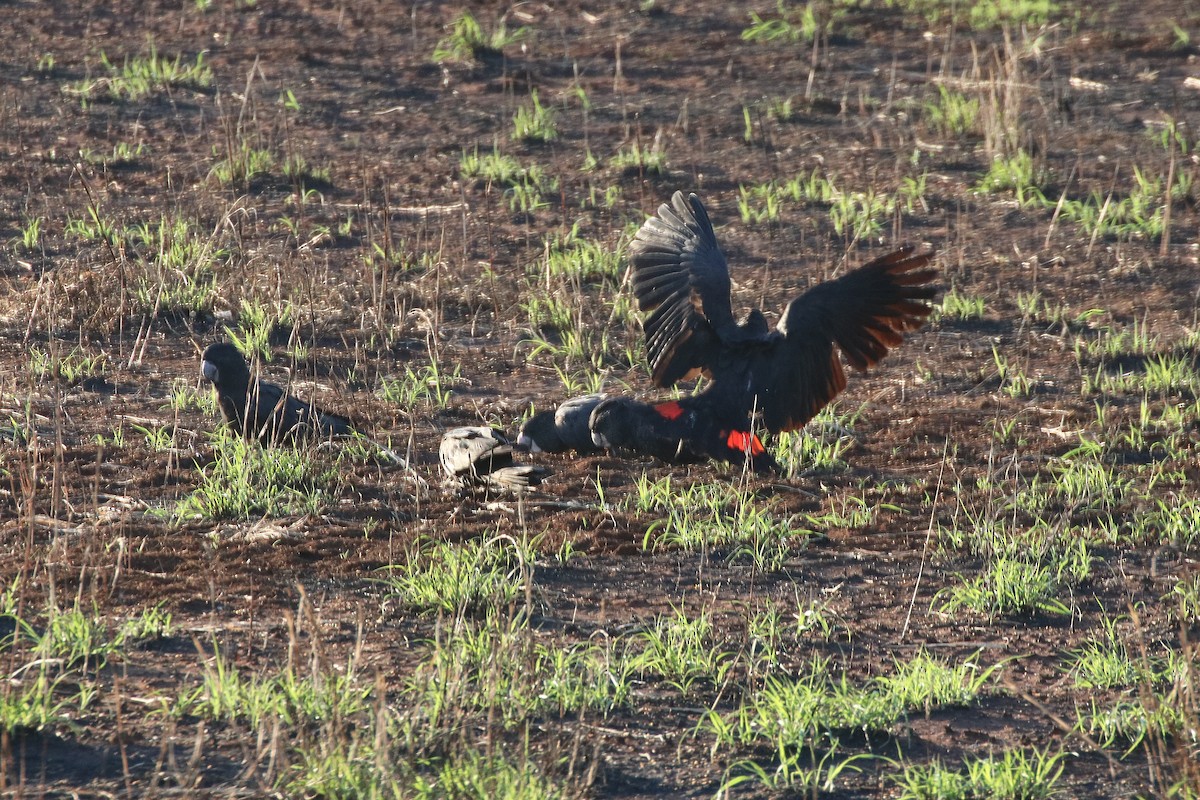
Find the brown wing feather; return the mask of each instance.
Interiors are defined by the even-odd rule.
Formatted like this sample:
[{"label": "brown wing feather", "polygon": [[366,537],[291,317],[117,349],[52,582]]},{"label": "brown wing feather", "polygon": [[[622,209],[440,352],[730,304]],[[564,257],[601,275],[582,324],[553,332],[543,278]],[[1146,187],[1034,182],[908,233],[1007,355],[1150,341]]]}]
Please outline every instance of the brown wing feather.
[{"label": "brown wing feather", "polygon": [[911,245],[877,259],[834,280],[817,285],[790,302],[777,328],[784,335],[759,357],[765,362],[755,371],[755,384],[751,392],[758,395],[767,429],[774,432],[801,427],[844,389],[847,382],[835,349],[840,350],[848,364],[861,371],[875,364],[903,341],[903,334],[920,326],[932,310],[930,303],[936,296],[936,270],[928,267],[934,256],[930,253],[913,255]]},{"label": "brown wing feather", "polygon": [[720,342],[721,332],[736,327],[730,305],[730,282],[727,263],[719,247],[707,213],[697,196],[675,192],[670,205],[661,205],[656,216],[646,221],[631,244],[630,257],[634,293],[642,313],[648,360],[655,385],[666,386],[699,373],[714,354],[709,349]]}]

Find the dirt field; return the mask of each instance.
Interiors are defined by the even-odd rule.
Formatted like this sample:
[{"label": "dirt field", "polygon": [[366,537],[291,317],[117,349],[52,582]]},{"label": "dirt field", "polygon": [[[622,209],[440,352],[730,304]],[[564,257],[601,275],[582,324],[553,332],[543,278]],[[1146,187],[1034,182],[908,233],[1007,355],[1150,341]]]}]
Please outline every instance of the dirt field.
[{"label": "dirt field", "polygon": [[[7,51],[0,66],[0,637],[0,778],[7,792],[27,796],[586,797],[1198,797],[1200,542],[1200,212],[1200,8],[1173,0],[1105,3],[869,2],[728,5],[714,0],[544,4],[169,2],[88,3],[0,2]],[[554,475],[524,498],[465,495],[443,484],[436,451],[444,429],[489,423],[513,432],[527,413],[598,388],[654,399],[622,256],[636,228],[678,189],[702,194],[731,265],[735,312],[761,307],[772,321],[797,292],[907,242],[936,251],[944,299],[932,319],[794,440],[769,439],[790,474],[758,478],[719,464],[675,466],[630,457],[529,455]],[[412,460],[411,470],[381,462],[367,445],[301,451],[301,478],[263,477],[269,465],[298,454],[235,450],[199,377],[200,350],[230,335],[259,341],[262,373],[341,414]],[[507,26],[497,49],[450,53],[463,10],[490,35]],[[1043,771],[951,787],[969,764],[1013,765],[1026,760]],[[769,705],[781,687],[812,697]],[[496,585],[453,594],[486,573]],[[437,573],[463,555],[462,573]]]}]

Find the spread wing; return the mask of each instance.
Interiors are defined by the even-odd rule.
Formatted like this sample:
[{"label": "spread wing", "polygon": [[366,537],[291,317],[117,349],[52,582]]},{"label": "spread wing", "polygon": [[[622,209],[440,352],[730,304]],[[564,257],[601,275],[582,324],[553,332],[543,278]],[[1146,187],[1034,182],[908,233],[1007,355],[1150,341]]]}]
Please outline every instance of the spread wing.
[{"label": "spread wing", "polygon": [[756,395],[766,428],[773,432],[801,428],[844,388],[847,382],[836,350],[853,367],[861,371],[873,365],[903,341],[903,334],[919,327],[932,310],[930,303],[936,296],[936,270],[928,267],[932,253],[913,255],[911,245],[877,259],[834,280],[818,284],[790,302],[777,327],[782,336],[752,354],[754,360],[752,394]]},{"label": "spread wing", "polygon": [[730,279],[726,260],[718,245],[707,212],[696,195],[675,192],[670,205],[660,205],[657,216],[646,220],[630,247],[633,289],[643,315],[643,327],[653,382],[659,386],[669,386],[682,379],[694,377],[708,365],[724,339],[737,328],[730,306]]}]

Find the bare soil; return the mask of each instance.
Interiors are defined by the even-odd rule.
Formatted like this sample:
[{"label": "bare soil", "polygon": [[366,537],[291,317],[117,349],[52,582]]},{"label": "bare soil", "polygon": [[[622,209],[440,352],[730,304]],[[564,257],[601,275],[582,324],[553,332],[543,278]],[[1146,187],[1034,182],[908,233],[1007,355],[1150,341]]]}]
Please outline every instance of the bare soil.
[{"label": "bare soil", "polygon": [[[913,718],[888,737],[851,737],[843,751],[930,762],[1019,747],[1067,749],[1062,796],[1101,798],[1160,792],[1170,754],[1100,746],[1070,729],[1080,708],[1118,695],[1075,688],[1065,666],[1070,650],[1100,635],[1104,618],[1137,611],[1128,628],[1151,649],[1186,636],[1161,598],[1196,568],[1195,553],[1166,545],[1095,541],[1093,574],[1068,596],[1069,615],[938,613],[934,596],[980,571],[981,558],[939,548],[936,532],[1003,502],[982,478],[1049,473],[1054,460],[1096,434],[1096,401],[1107,404],[1110,430],[1139,418],[1142,394],[1088,395],[1073,344],[1103,328],[1146,327],[1166,351],[1196,328],[1198,216],[1191,197],[1172,205],[1168,238],[1087,236],[1046,210],[973,190],[993,158],[983,134],[939,134],[922,113],[943,85],[989,101],[989,86],[1015,91],[1013,134],[1047,171],[1047,196],[1127,193],[1135,167],[1195,177],[1198,164],[1188,153],[1171,165],[1156,136],[1167,121],[1200,125],[1200,50],[1175,40],[1169,21],[1200,38],[1200,13],[1167,0],[1063,5],[1045,26],[1004,34],[885,8],[851,10],[821,46],[742,41],[750,10],[772,15],[773,2],[740,7],[721,2],[490,4],[215,1],[206,12],[190,2],[0,2],[0,182],[0,418],[33,419],[35,444],[0,438],[0,573],[28,611],[75,600],[115,621],[162,603],[177,629],[103,670],[99,700],[69,725],[4,737],[5,789],[34,795],[257,794],[270,790],[267,744],[231,726],[151,715],[155,700],[196,686],[202,668],[195,644],[217,641],[248,671],[285,662],[291,630],[339,655],[360,646],[386,697],[398,691],[439,621],[387,607],[377,578],[422,536],[459,541],[498,534],[543,534],[533,582],[539,629],[565,643],[633,629],[676,607],[712,609],[737,647],[747,607],[824,600],[840,633],[784,655],[788,666],[831,655],[854,681],[885,673],[923,647],[949,660],[1006,661],[1000,681],[975,705]],[[674,476],[683,483],[743,480],[739,472],[713,463],[681,467],[620,457],[537,456],[555,475],[524,500],[465,497],[441,484],[435,451],[445,428],[487,421],[512,430],[529,407],[549,408],[566,396],[551,359],[532,355],[523,300],[550,236],[571,230],[612,247],[678,188],[704,196],[733,269],[735,308],[777,311],[800,289],[908,241],[936,249],[944,287],[986,301],[983,318],[932,322],[868,375],[853,375],[839,408],[861,410],[843,468],[750,480],[750,488],[782,514],[821,516],[859,498],[881,509],[866,527],[826,526],[792,553],[781,570],[765,573],[727,555],[642,546],[653,517],[623,509],[637,476]],[[197,485],[216,418],[171,407],[173,380],[199,387],[199,349],[222,337],[246,299],[293,302],[302,319],[278,336],[268,373],[410,453],[426,491],[404,471],[367,463],[346,468],[338,498],[316,516],[246,521],[173,521],[168,512]],[[587,797],[712,797],[730,760],[695,729],[706,708],[732,709],[730,693],[685,698],[647,678],[629,705],[604,716],[536,719],[525,734],[550,771],[575,746]],[[69,226],[92,212],[122,228],[185,215],[224,247],[211,312],[146,314],[131,301],[138,269],[152,258],[127,245],[82,240]],[[895,193],[902,176],[927,173],[926,206],[894,217],[882,235],[857,243],[835,233],[824,208],[792,204],[771,225],[740,222],[737,189],[819,168],[842,186]],[[163,89],[137,101],[79,97],[72,87],[151,47],[212,66],[212,86]],[[516,213],[500,187],[459,177],[462,153],[497,148],[559,179],[544,208]],[[456,15],[468,6],[485,25],[529,26],[533,36],[473,65],[435,63],[430,55]],[[379,380],[430,363],[461,371],[448,407],[399,407],[378,395]],[[586,283],[576,287],[584,324],[637,351],[638,326],[611,321],[612,290]],[[510,140],[511,117],[533,89],[557,111],[559,139],[541,145]],[[75,351],[107,357],[101,376],[73,381],[31,373],[31,351]],[[212,168],[243,140],[275,154],[276,167],[242,185],[222,185]],[[895,797],[883,760],[841,778],[831,796]],[[1170,502],[1195,490],[1197,423],[1183,429],[1189,457],[1175,483],[1154,488]],[[609,157],[634,145],[666,152],[665,173],[611,167]],[[289,154],[329,170],[305,199],[279,166]],[[1024,368],[1034,385],[1026,397],[1003,392],[993,352]],[[611,382],[656,398],[644,370],[607,362]],[[1059,320],[1023,319],[1016,295],[1038,290]],[[171,451],[154,452],[132,426],[177,428]],[[414,269],[381,271],[375,245],[411,255]],[[120,142],[142,148],[128,164],[96,163]],[[33,251],[18,244],[29,219],[45,220]],[[1110,512],[1122,524],[1150,507],[1130,500]],[[769,117],[766,101],[791,97],[791,120]],[[479,744],[490,739],[484,719],[462,734]],[[579,554],[562,564],[553,557],[567,540]],[[1137,369],[1137,357],[1088,368]],[[297,341],[308,349],[294,364],[284,355]],[[1151,456],[1129,447],[1127,464]]]}]

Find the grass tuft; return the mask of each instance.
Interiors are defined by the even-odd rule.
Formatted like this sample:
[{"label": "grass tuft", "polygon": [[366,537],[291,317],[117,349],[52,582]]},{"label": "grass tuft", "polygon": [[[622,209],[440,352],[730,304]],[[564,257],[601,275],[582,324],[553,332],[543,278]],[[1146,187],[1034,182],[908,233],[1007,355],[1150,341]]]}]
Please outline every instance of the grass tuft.
[{"label": "grass tuft", "polygon": [[305,448],[263,447],[223,428],[210,439],[213,447],[212,461],[200,471],[198,483],[192,492],[176,504],[174,515],[177,520],[219,520],[315,514],[336,495],[339,478],[333,469],[314,458],[314,452]]}]

